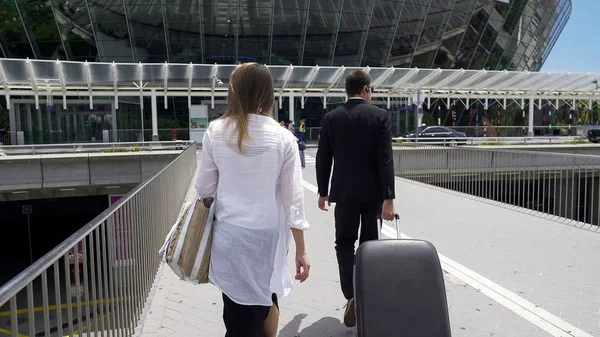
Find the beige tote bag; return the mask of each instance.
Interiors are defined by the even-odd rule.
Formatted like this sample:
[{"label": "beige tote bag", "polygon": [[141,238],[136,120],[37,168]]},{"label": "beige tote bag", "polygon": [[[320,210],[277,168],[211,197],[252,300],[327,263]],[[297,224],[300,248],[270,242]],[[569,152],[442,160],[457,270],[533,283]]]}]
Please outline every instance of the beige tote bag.
[{"label": "beige tote bag", "polygon": [[183,280],[196,284],[203,284],[209,282],[209,271],[212,241],[214,218],[214,198],[195,198],[189,207],[184,213],[180,220],[171,229],[159,254],[172,270]]}]

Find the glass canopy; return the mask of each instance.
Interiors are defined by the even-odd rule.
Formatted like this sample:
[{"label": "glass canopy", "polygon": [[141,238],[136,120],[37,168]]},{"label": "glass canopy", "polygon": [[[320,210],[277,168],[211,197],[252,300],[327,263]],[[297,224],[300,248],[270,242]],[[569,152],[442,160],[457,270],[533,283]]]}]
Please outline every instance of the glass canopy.
[{"label": "glass canopy", "polygon": [[[313,96],[344,96],[344,79],[349,72],[359,69],[367,71],[371,74],[375,97],[408,97],[416,90],[422,90],[428,97],[448,97],[455,96],[564,99],[569,98],[600,99],[600,74],[586,73],[567,73],[497,71],[450,69],[328,67],[310,66],[268,66],[273,75],[276,93],[280,95]],[[187,64],[97,63],[19,59],[0,59],[0,93],[7,96],[16,95],[98,96],[103,95],[149,95],[158,91],[160,95],[185,96],[226,96],[229,76],[236,66],[232,65]]]}]

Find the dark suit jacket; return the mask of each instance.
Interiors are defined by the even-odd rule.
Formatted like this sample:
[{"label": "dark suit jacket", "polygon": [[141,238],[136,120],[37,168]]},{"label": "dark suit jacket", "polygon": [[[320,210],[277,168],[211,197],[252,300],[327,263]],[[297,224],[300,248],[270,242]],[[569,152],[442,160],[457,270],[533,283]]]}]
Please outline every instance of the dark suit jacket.
[{"label": "dark suit jacket", "polygon": [[[349,99],[344,105],[333,110],[325,115],[320,133],[319,145],[316,157],[316,169],[319,196],[329,196],[329,202],[380,202],[386,199],[395,199],[393,156],[391,138],[391,120],[389,112],[374,106],[361,99]],[[333,165],[333,175],[331,179],[331,190],[329,190],[329,182]]]}]

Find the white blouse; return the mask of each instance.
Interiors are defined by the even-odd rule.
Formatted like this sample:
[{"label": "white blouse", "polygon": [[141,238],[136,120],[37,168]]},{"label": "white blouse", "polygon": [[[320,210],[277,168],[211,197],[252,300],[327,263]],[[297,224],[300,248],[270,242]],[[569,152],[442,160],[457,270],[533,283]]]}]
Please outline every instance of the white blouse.
[{"label": "white blouse", "polygon": [[291,238],[291,228],[306,230],[309,226],[305,218],[302,174],[297,141],[292,133],[279,125],[273,118],[251,113],[248,117],[249,140],[244,141],[245,154],[240,153],[237,146],[237,137],[222,119],[211,122],[204,136],[201,161],[196,183],[196,189],[199,197],[216,196],[215,213],[217,218],[214,229],[209,277],[211,282],[237,304],[271,306],[273,292],[281,297],[289,294],[293,285],[286,257]]}]

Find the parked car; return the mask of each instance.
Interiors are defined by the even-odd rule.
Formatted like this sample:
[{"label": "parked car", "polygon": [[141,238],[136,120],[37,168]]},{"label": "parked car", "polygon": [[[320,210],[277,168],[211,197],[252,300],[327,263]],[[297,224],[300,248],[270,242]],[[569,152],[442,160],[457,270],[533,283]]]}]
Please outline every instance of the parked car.
[{"label": "parked car", "polygon": [[463,145],[467,144],[466,134],[445,126],[422,126],[417,129],[412,131],[404,137],[414,142],[434,142],[448,145],[452,146],[457,145]]},{"label": "parked car", "polygon": [[587,135],[588,140],[593,143],[599,143],[600,141],[600,129],[590,129],[592,130],[588,130]]}]

